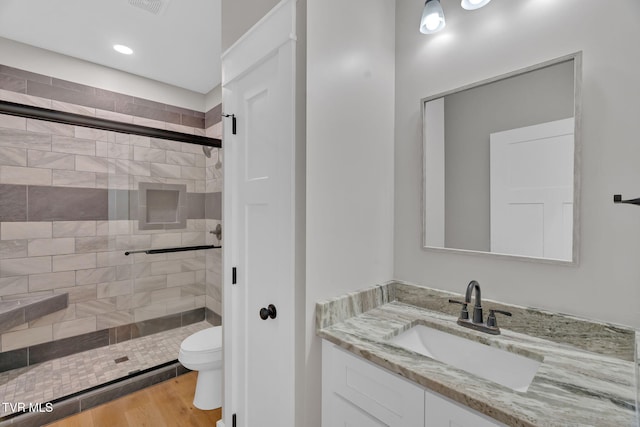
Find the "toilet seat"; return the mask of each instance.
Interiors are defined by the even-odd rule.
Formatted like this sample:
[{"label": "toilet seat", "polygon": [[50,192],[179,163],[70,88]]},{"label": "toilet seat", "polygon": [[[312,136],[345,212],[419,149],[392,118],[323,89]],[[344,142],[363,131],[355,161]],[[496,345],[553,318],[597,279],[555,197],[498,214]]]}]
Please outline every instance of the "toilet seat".
[{"label": "toilet seat", "polygon": [[205,329],[192,334],[183,341],[180,347],[178,360],[186,367],[193,370],[210,369],[221,366],[222,354],[222,327],[218,326]]},{"label": "toilet seat", "polygon": [[221,350],[222,344],[222,327],[217,326],[205,329],[197,332],[184,339],[181,345],[181,350],[188,352],[208,352]]}]

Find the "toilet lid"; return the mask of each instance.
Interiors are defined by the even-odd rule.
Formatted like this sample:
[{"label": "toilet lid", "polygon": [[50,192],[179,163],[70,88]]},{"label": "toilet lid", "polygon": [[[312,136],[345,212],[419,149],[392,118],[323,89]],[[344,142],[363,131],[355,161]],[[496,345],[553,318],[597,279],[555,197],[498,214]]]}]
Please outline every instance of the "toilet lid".
[{"label": "toilet lid", "polygon": [[222,347],[222,326],[218,326],[205,329],[197,332],[191,335],[184,340],[181,345],[181,349],[185,351],[202,351],[218,349]]}]

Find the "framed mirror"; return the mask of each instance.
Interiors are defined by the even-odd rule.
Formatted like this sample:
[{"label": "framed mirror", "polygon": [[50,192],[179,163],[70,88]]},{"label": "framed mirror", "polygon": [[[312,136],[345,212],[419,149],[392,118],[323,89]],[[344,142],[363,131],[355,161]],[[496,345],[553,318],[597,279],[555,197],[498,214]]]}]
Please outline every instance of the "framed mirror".
[{"label": "framed mirror", "polygon": [[423,135],[423,247],[427,249],[512,257],[542,261],[577,264],[579,247],[580,137],[581,51],[490,79],[422,99]]}]

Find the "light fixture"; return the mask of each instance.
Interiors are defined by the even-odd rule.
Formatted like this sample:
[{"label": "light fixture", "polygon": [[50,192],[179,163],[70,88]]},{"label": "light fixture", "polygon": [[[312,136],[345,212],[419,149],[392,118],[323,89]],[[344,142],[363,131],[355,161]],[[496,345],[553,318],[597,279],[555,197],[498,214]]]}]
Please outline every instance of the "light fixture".
[{"label": "light fixture", "polygon": [[133,54],[133,50],[129,47],[124,45],[116,44],[114,46],[113,44],[113,49],[118,52],[126,55],[130,55]]},{"label": "light fixture", "polygon": [[491,0],[462,0],[461,3],[461,7],[467,10],[473,10],[478,9],[488,4]]},{"label": "light fixture", "polygon": [[420,32],[424,34],[433,34],[443,29],[446,24],[443,10],[439,0],[426,0],[420,23]]}]

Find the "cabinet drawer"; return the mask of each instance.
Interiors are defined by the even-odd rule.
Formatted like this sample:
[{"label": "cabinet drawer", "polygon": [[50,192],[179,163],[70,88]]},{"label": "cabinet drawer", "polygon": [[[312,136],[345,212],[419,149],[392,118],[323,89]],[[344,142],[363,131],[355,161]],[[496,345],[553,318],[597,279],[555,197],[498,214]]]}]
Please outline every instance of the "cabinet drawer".
[{"label": "cabinet drawer", "polygon": [[333,394],[331,414],[327,416],[332,417],[330,420],[323,420],[323,425],[331,427],[387,427],[387,424],[375,418],[350,402],[347,401],[338,395],[337,394]]},{"label": "cabinet drawer", "polygon": [[482,414],[445,397],[431,391],[425,390],[425,427],[506,427],[505,425]]},{"label": "cabinet drawer", "polygon": [[[323,394],[323,406],[329,404],[328,400],[334,400],[330,395],[332,393],[349,402],[379,420],[385,425],[403,427],[424,426],[424,389],[397,375],[387,371],[336,346],[329,342],[323,340],[323,389],[328,392]],[[326,412],[323,408],[323,418]]]}]

